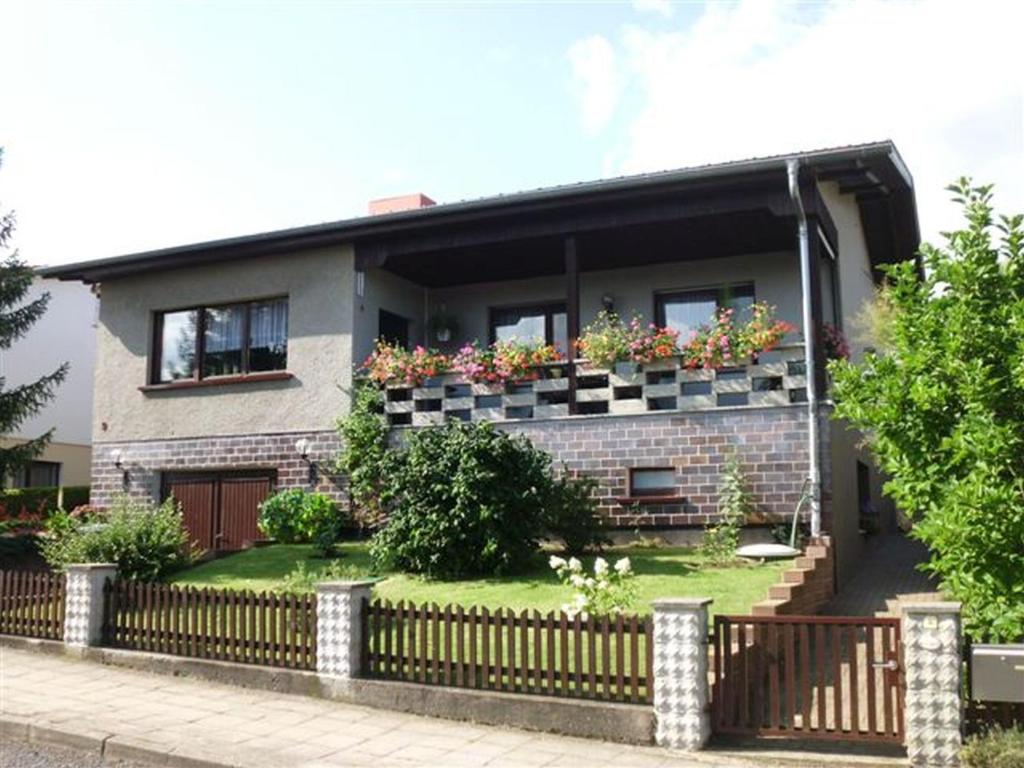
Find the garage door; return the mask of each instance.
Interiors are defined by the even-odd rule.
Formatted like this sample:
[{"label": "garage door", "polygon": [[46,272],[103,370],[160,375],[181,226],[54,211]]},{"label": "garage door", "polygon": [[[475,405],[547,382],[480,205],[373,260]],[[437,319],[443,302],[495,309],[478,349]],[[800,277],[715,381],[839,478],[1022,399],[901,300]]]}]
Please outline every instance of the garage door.
[{"label": "garage door", "polygon": [[196,545],[205,550],[237,550],[262,537],[257,525],[259,506],[273,491],[275,477],[273,472],[168,473],[164,475],[162,498],[174,497],[181,507],[185,525]]}]

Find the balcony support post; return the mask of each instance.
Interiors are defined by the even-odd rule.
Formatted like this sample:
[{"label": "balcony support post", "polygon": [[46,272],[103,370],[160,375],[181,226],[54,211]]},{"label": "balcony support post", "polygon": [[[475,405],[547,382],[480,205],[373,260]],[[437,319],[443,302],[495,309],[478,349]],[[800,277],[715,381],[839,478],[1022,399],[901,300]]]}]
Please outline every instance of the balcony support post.
[{"label": "balcony support post", "polygon": [[579,336],[580,330],[579,295],[579,267],[576,236],[571,235],[566,238],[564,243],[565,255],[565,268],[567,283],[567,332],[569,349],[564,350],[569,359],[568,370],[568,410],[570,415],[574,415],[578,412],[576,401],[577,380],[575,358],[576,342]]}]

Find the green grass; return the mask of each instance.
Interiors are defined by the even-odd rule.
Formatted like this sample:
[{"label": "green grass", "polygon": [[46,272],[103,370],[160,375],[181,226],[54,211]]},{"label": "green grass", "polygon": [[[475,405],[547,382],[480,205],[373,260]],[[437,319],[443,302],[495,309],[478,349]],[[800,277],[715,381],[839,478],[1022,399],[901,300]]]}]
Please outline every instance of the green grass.
[{"label": "green grass", "polygon": [[[766,597],[768,588],[779,580],[779,575],[790,561],[725,568],[705,568],[692,550],[681,548],[640,549],[614,548],[604,555],[610,561],[629,555],[637,576],[638,600],[635,608],[642,614],[650,613],[650,600],[665,597],[709,597],[713,599],[712,612],[716,614],[747,614],[752,604]],[[380,574],[381,581],[374,588],[375,597],[419,603],[456,604],[520,609],[556,610],[570,598],[570,590],[561,584],[542,558],[523,573],[511,577],[449,581],[430,581],[402,574]],[[176,583],[206,587],[276,591],[281,588],[285,577],[303,560],[310,571],[323,569],[328,562],[314,556],[309,545],[272,545],[246,551],[196,566],[180,573],[172,580]],[[364,543],[345,543],[341,549],[341,561],[355,572],[370,574],[373,569]],[[586,566],[590,566],[593,558],[586,558]]]}]

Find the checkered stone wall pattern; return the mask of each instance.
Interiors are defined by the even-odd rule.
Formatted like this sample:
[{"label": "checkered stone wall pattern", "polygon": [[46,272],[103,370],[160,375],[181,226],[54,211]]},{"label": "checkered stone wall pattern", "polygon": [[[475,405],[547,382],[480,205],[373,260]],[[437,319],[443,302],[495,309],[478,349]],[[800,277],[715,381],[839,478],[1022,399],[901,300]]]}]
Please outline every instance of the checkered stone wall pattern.
[{"label": "checkered stone wall pattern", "polygon": [[66,567],[64,639],[65,644],[76,646],[85,646],[98,645],[101,639],[103,611],[103,590],[106,580],[115,578],[117,573],[116,564],[73,564]]},{"label": "checkered stone wall pattern", "polygon": [[[277,470],[277,488],[308,487],[311,466],[296,453],[295,443],[303,437],[310,443],[308,458],[318,469],[315,489],[328,494],[341,504],[346,501],[343,480],[333,475],[333,465],[340,444],[334,432],[317,431],[284,433],[268,435],[240,435],[93,444],[91,504],[106,507],[115,495],[125,490],[123,472],[128,471],[128,492],[135,497],[159,499],[161,475],[166,472],[234,470]],[[122,467],[117,467],[111,457],[116,449],[122,454]]]},{"label": "checkered stone wall pattern", "polygon": [[360,675],[360,653],[362,626],[361,614],[363,601],[370,599],[373,582],[369,581],[354,582],[321,582],[316,585],[317,603],[317,671],[319,675],[344,680],[354,679]]},{"label": "checkered stone wall pattern", "polygon": [[700,750],[711,736],[708,675],[708,606],[712,600],[699,598],[695,599],[666,599],[653,601],[654,643],[654,705],[656,721],[656,741],[660,746],[689,751]]},{"label": "checkered stone wall pattern", "polygon": [[928,603],[904,604],[901,608],[901,617],[906,686],[905,705],[906,744],[909,761],[914,766],[954,766],[958,764],[958,754],[961,744],[962,706],[961,697],[961,627],[959,603],[934,602]]}]

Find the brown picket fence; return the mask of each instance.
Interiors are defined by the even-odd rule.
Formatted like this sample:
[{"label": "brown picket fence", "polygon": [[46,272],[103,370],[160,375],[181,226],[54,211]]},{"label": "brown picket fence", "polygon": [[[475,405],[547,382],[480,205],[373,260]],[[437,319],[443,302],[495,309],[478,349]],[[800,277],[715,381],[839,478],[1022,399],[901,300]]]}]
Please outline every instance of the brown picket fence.
[{"label": "brown picket fence", "polygon": [[651,618],[632,615],[570,617],[564,613],[525,611],[456,606],[416,605],[411,602],[363,601],[363,668],[367,677],[467,688],[647,704],[653,700],[653,631]]},{"label": "brown picket fence", "polygon": [[62,573],[0,570],[0,634],[4,634],[55,640],[63,640],[66,578]]},{"label": "brown picket fence", "polygon": [[1024,643],[1024,636],[1016,637],[991,634],[979,640],[973,640],[969,637],[965,637],[964,654],[965,666],[964,683],[964,729],[969,734],[975,734],[986,730],[995,725],[1005,728],[1024,727],[1024,702],[994,702],[975,699],[971,680],[971,648],[973,644],[988,643],[998,644],[1011,643]]},{"label": "brown picket fence", "polygon": [[316,598],[314,594],[300,595],[204,588],[121,580],[106,583],[103,630],[104,643],[113,647],[191,657],[286,668],[312,670],[316,669]]}]

